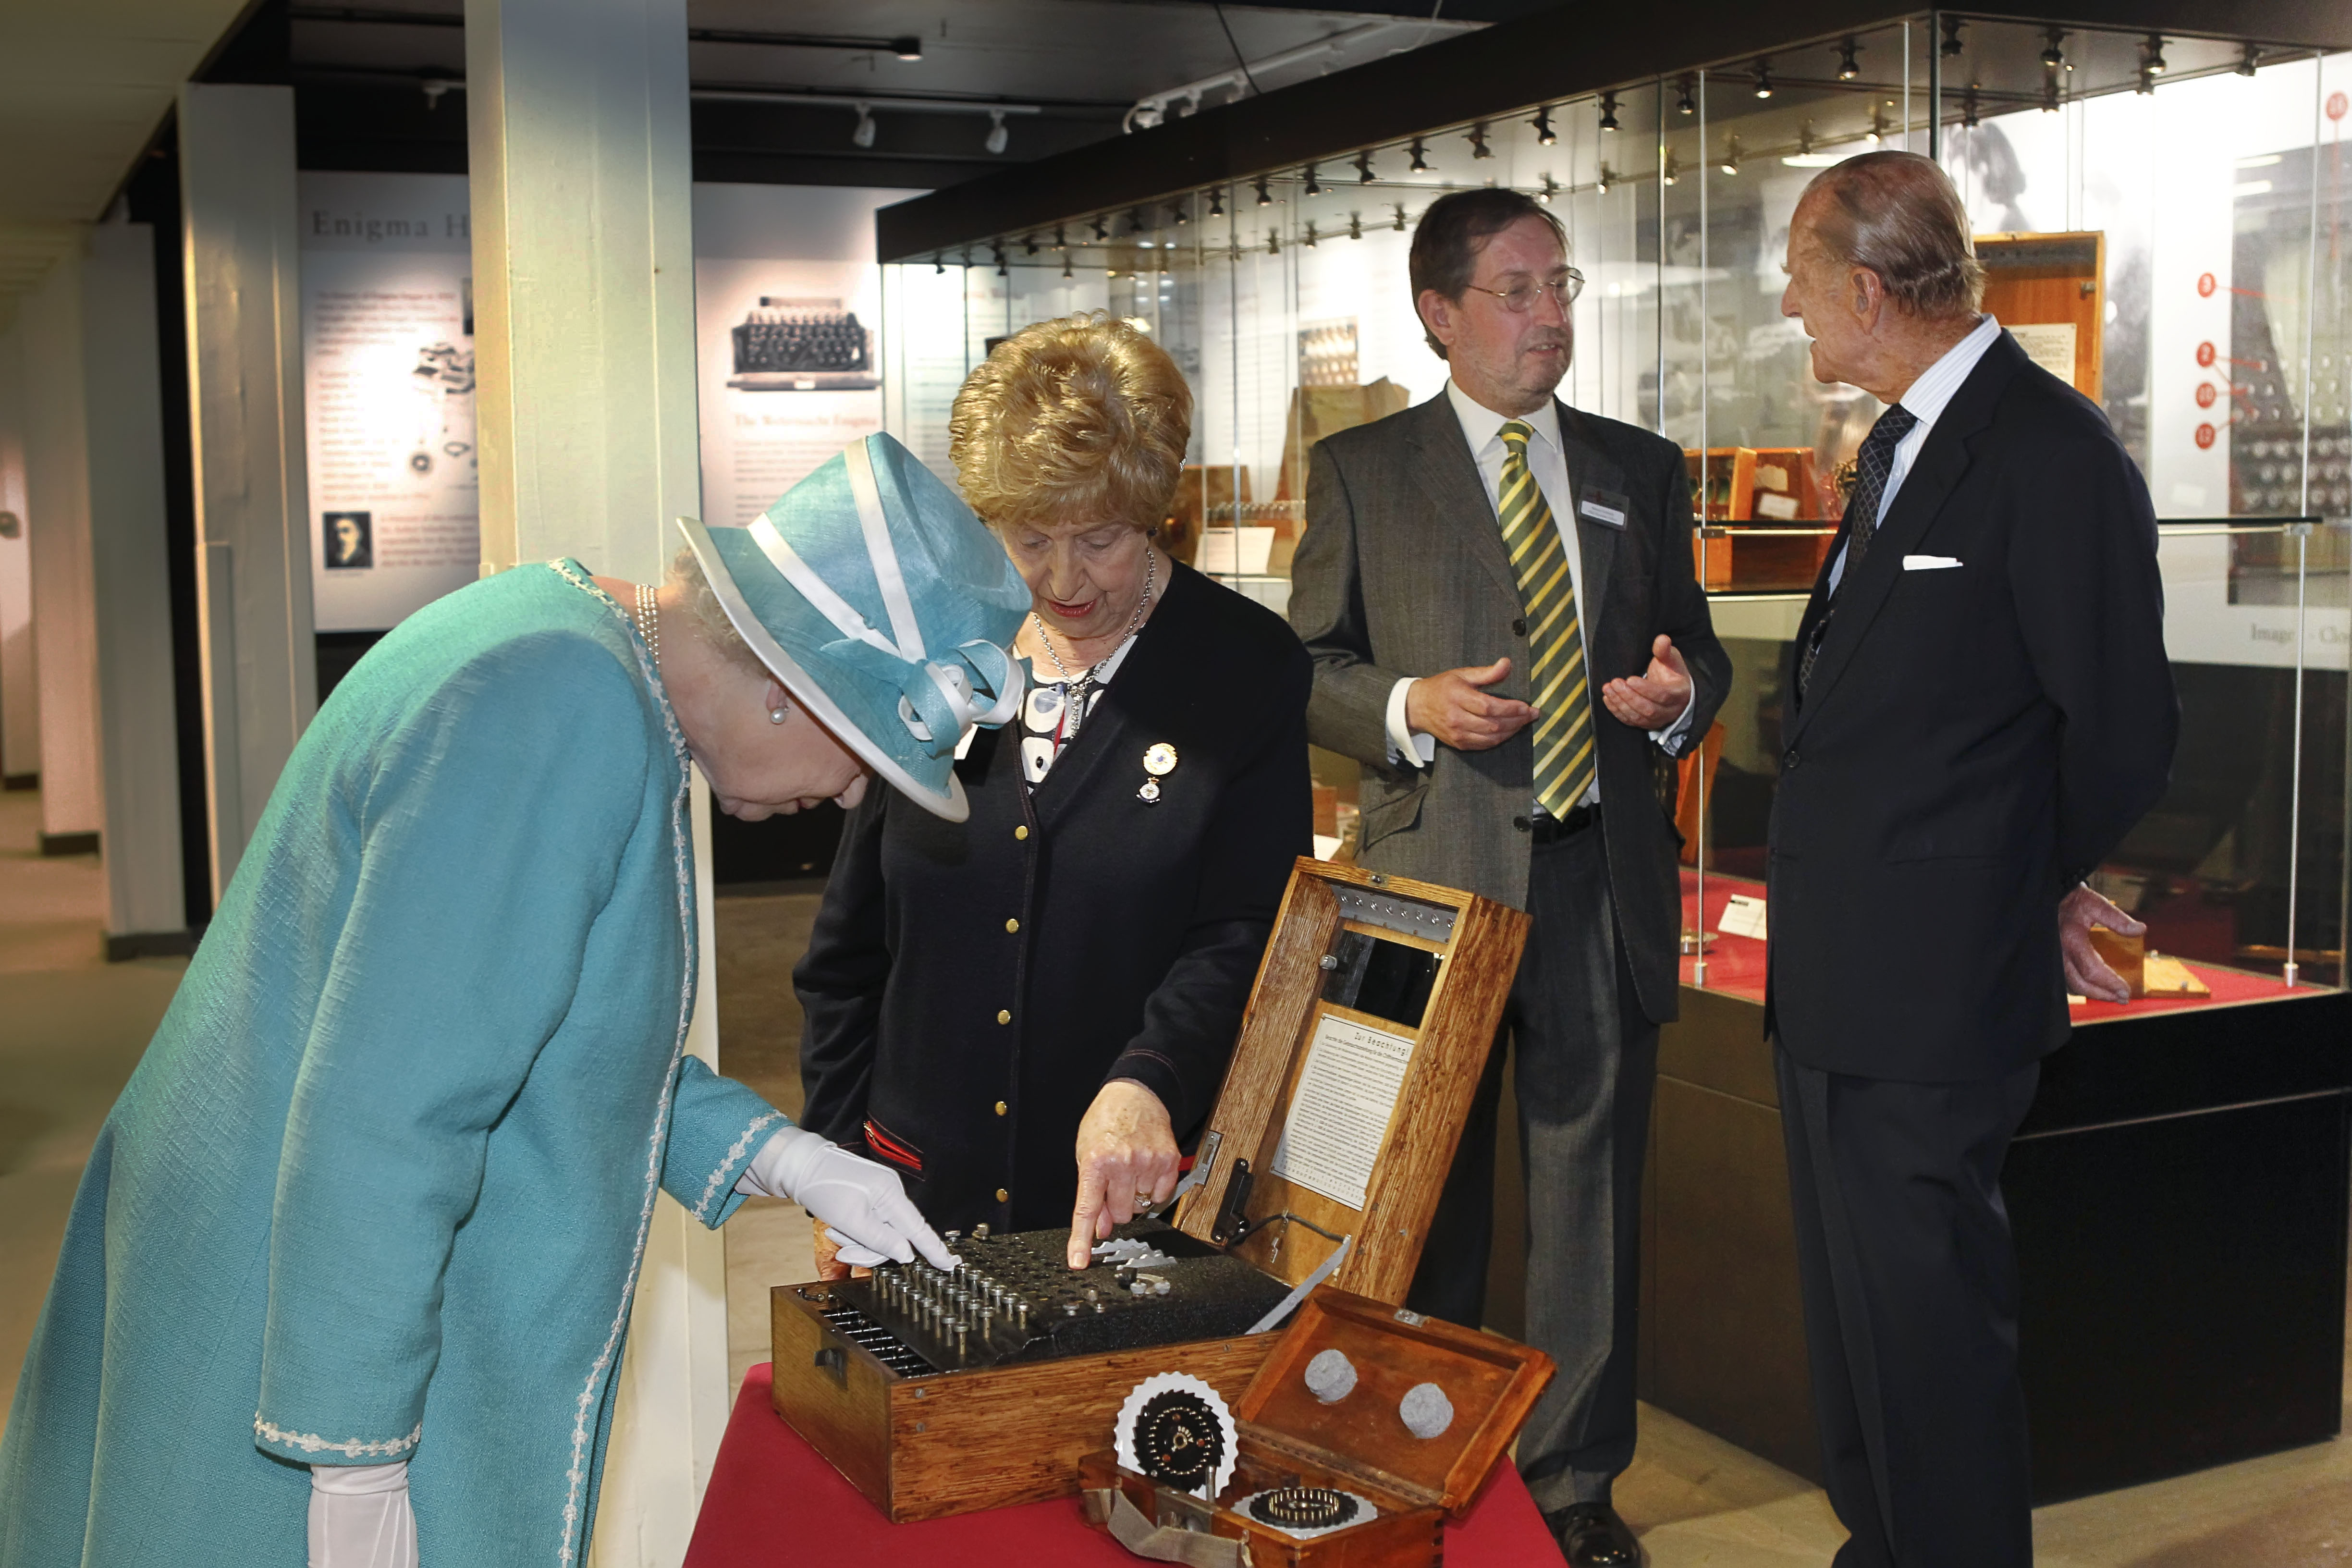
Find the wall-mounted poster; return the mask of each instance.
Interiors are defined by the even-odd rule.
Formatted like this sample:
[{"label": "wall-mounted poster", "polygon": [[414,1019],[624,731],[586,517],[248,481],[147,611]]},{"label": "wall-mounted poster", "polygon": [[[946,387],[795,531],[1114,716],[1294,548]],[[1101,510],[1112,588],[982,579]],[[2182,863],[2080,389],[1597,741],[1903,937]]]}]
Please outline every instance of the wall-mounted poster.
[{"label": "wall-mounted poster", "polygon": [[316,629],[322,631],[385,630],[430,600],[475,580],[478,571],[478,490],[476,454],[468,184],[462,176],[304,172],[299,178],[307,434]]},{"label": "wall-mounted poster", "polygon": [[736,526],[751,522],[793,484],[844,447],[882,427],[879,273],[873,262],[872,211],[909,193],[882,190],[699,184],[695,193],[697,310],[703,507],[706,521]]}]

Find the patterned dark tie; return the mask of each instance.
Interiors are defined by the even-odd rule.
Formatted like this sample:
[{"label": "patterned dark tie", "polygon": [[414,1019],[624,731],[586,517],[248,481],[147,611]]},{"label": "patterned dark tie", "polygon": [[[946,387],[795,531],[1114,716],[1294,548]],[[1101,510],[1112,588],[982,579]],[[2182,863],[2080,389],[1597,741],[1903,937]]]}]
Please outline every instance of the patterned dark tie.
[{"label": "patterned dark tie", "polygon": [[1843,511],[1848,528],[1844,561],[1836,586],[1800,658],[1797,683],[1800,702],[1806,694],[1811,671],[1844,586],[1853,581],[1875,531],[1880,510],[1897,446],[1917,423],[1917,416],[1897,403],[1884,412],[1860,447],[1856,463],[1856,484]]}]

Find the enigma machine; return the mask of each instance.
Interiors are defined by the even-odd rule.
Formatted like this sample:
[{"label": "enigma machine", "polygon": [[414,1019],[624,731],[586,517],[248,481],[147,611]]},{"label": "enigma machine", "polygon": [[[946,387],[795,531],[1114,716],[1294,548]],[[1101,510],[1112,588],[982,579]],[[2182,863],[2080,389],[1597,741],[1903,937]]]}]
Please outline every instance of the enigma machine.
[{"label": "enigma machine", "polygon": [[872,332],[837,299],[796,299],[763,295],[743,321],[731,329],[734,373],[728,384],[735,389],[754,391],[868,390],[879,385],[871,360]]},{"label": "enigma machine", "polygon": [[894,1521],[929,1518],[1076,1492],[1080,1458],[1104,1447],[1127,1391],[1158,1373],[1189,1373],[1233,1399],[1248,1384],[1301,1300],[1323,1281],[1393,1307],[1403,1299],[1520,956],[1526,915],[1457,890],[1302,858],[1294,871],[1243,1021],[1234,1053],[1171,1223],[1143,1217],[1119,1228],[1082,1271],[1066,1267],[1066,1230],[949,1237],[958,1268],[893,1264],[854,1280],[779,1287],[772,1294],[775,1409]]}]

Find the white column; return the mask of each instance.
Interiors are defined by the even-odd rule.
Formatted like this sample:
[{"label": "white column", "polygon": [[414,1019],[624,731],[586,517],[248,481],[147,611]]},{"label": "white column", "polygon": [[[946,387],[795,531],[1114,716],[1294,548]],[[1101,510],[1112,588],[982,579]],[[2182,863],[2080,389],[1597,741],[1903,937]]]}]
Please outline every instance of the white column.
[{"label": "white column", "polygon": [[317,706],[301,392],[298,228],[292,89],[284,87],[191,85],[181,88],[178,107],[198,558],[198,589],[214,900],[226,889],[286,760]]},{"label": "white column", "polygon": [[39,772],[37,676],[32,628],[25,436],[26,402],[23,378],[22,321],[0,333],[0,776],[8,787],[28,787]]},{"label": "white column", "polygon": [[185,930],[160,377],[152,227],[147,225],[105,224],[91,230],[82,284],[89,518],[105,869],[107,873],[109,952],[113,956],[135,956],[145,940]]},{"label": "white column", "polygon": [[26,378],[27,531],[39,709],[43,848],[47,851],[95,847],[104,815],[98,749],[96,652],[89,507],[81,257],[78,249],[54,262],[38,289],[26,300],[22,316]]},{"label": "white column", "polygon": [[[654,582],[679,542],[670,520],[698,513],[686,16],[682,0],[467,0],[467,37],[483,571],[568,554],[600,573]],[[668,1565],[681,1561],[728,1412],[723,1248],[665,1196],[646,1253],[599,1508],[593,1561],[601,1565]],[[710,944],[707,794],[696,788],[702,999],[688,1046],[715,1061],[716,1025]]]}]

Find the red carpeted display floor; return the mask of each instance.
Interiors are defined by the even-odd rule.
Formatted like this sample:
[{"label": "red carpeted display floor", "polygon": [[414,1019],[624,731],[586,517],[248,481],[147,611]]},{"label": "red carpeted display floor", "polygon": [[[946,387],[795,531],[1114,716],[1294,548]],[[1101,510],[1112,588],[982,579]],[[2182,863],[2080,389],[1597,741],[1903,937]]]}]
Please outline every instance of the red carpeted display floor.
[{"label": "red carpeted display floor", "polygon": [[[734,1407],[685,1561],[687,1568],[750,1568],[822,1562],[896,1564],[953,1563],[956,1568],[1129,1568],[1139,1560],[1084,1522],[1076,1499],[1058,1500],[932,1521],[893,1525],[772,1411],[770,1404],[771,1365],[751,1367]],[[1498,1470],[1465,1520],[1445,1529],[1446,1568],[1537,1568],[1562,1562],[1524,1485],[1507,1461]]]},{"label": "red carpeted display floor", "polygon": [[[2212,991],[2210,997],[2150,997],[2121,1005],[2093,1002],[2074,1005],[2069,1012],[2078,1026],[2120,1018],[2275,998],[2287,993],[2279,977],[2200,963],[2188,963],[2185,967]],[[1716,934],[1708,949],[1706,988],[1761,1004],[1766,986],[1766,942],[1729,934]],[[1712,873],[1706,878],[1705,931],[1717,933],[1729,899],[1736,894],[1762,899],[1765,886],[1759,881]],[[1684,869],[1682,879],[1685,930],[1691,928],[1696,913],[1697,890],[1696,871]],[[1686,955],[1681,962],[1681,979],[1685,985],[1693,983],[1694,961]]]}]

